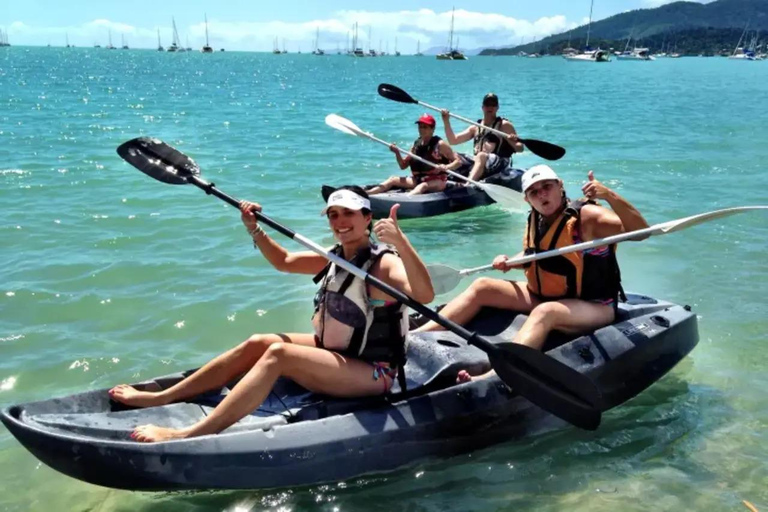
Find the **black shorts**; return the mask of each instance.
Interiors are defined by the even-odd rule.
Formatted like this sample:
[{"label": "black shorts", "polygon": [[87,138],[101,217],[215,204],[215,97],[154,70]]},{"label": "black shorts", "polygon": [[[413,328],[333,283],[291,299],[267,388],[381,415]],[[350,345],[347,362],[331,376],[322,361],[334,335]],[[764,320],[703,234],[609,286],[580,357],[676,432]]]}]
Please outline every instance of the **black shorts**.
[{"label": "black shorts", "polygon": [[[495,154],[489,154],[481,179],[492,175],[502,171],[510,165],[511,159],[500,157]],[[475,157],[463,153],[459,153],[459,157],[462,163],[462,165],[455,171],[465,176],[468,176],[475,162]]]}]

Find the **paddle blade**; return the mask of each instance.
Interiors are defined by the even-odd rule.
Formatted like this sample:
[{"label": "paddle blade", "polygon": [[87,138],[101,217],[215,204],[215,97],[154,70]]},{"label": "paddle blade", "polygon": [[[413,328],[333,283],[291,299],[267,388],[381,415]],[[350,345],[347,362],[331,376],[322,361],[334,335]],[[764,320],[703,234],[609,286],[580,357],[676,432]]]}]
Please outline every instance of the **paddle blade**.
[{"label": "paddle blade", "polygon": [[479,183],[481,189],[488,194],[489,197],[504,208],[517,213],[525,212],[529,210],[530,206],[526,203],[522,194],[514,190],[498,185],[482,183]]},{"label": "paddle blade", "polygon": [[489,352],[489,359],[498,376],[515,391],[543,409],[580,428],[588,430],[595,430],[601,422],[602,396],[596,385],[586,376],[538,350],[515,343],[502,343],[494,345],[497,349]]},{"label": "paddle blade", "polygon": [[549,160],[558,160],[564,156],[566,152],[566,150],[560,146],[544,141],[533,139],[519,139],[531,152],[542,158]]},{"label": "paddle blade", "polygon": [[159,181],[170,184],[187,184],[190,176],[198,177],[200,173],[200,168],[192,159],[158,139],[150,137],[140,137],[128,141],[120,145],[117,149],[119,156],[141,171]]},{"label": "paddle blade", "polygon": [[394,101],[405,103],[411,103],[416,104],[419,102],[413,98],[405,91],[393,85],[381,83],[378,87],[378,92],[381,96]]},{"label": "paddle blade", "polygon": [[455,288],[459,283],[462,277],[458,270],[446,265],[438,264],[434,265],[428,265],[427,268],[431,279],[434,292],[437,295],[447,293]]},{"label": "paddle blade", "polygon": [[325,123],[329,126],[346,134],[356,136],[364,132],[356,125],[347,119],[336,114],[328,114],[325,119]]}]

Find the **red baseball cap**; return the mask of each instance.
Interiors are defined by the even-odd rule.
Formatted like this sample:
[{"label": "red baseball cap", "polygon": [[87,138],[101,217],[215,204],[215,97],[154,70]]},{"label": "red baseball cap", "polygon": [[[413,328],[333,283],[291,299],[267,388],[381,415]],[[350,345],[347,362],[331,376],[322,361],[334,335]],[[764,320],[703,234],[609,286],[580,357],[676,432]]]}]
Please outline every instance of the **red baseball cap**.
[{"label": "red baseball cap", "polygon": [[419,124],[421,123],[434,127],[436,126],[436,121],[435,119],[432,115],[425,113],[421,115],[421,116],[415,123],[415,124]]}]

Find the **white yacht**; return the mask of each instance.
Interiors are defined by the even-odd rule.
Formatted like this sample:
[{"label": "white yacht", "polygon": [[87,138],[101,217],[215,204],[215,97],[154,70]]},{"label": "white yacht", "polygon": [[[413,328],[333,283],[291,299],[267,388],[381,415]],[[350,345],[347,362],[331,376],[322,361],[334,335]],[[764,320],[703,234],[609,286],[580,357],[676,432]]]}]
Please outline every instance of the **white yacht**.
[{"label": "white yacht", "polygon": [[582,53],[572,53],[564,54],[562,57],[568,61],[579,62],[610,62],[610,55],[608,51],[599,49],[594,50],[589,46],[589,42],[591,30],[591,21],[592,17],[594,0],[592,0],[591,5],[585,49]]},{"label": "white yacht", "polygon": [[651,61],[656,59],[650,54],[649,48],[635,48],[632,50],[626,50],[616,56],[617,60],[638,61]]}]

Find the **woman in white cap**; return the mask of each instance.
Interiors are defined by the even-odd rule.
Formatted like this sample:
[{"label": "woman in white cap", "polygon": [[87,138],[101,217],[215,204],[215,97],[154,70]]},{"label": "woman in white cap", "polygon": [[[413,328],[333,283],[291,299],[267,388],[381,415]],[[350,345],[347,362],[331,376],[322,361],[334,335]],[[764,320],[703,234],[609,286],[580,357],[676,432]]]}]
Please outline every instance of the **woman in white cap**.
[{"label": "woman in white cap", "polygon": [[[585,333],[614,322],[618,299],[623,293],[620,282],[620,273],[615,254],[615,245],[541,260],[519,267],[506,266],[507,255],[499,255],[493,261],[494,268],[506,272],[512,268],[525,269],[526,281],[510,281],[483,277],[474,281],[470,287],[440,310],[442,315],[460,324],[466,324],[485,306],[507,309],[528,313],[528,318],[515,336],[514,342],[541,349],[549,333],[554,330],[570,334]],[[581,188],[586,200],[568,201],[563,183],[548,165],[536,165],[522,175],[522,190],[531,208],[523,241],[523,251],[516,256],[546,251],[648,227],[644,217],[628,201],[596,179],[592,171],[588,172],[588,182]],[[426,331],[441,329],[437,324],[430,322],[417,330]],[[605,200],[612,209],[597,205],[594,200]],[[468,377],[463,371],[459,376],[461,381]]]},{"label": "woman in white cap", "polygon": [[[258,204],[243,201],[241,205],[242,220],[255,246],[276,269],[286,272],[315,275],[315,282],[323,281],[315,302],[314,333],[255,334],[234,348],[217,357],[176,385],[160,392],[140,391],[128,385],[119,385],[109,391],[111,398],[131,406],[146,407],[179,401],[222,386],[241,375],[240,381],[209,416],[183,430],[150,425],[138,426],[130,436],[138,441],[151,442],[218,433],[259,407],[280,376],[287,377],[311,391],[339,397],[357,397],[379,395],[388,392],[405,360],[408,320],[405,306],[313,252],[289,252],[274,240],[258,225],[253,212],[262,210]],[[434,294],[429,274],[424,264],[397,224],[397,205],[393,205],[389,218],[379,220],[373,225],[369,197],[360,187],[349,186],[336,189],[327,198],[327,206],[322,210],[338,243],[332,251],[421,303],[433,301]],[[371,229],[383,244],[378,244],[370,238]]]},{"label": "woman in white cap", "polygon": [[390,150],[394,153],[399,167],[403,170],[410,167],[412,176],[392,176],[380,184],[369,189],[368,193],[372,195],[382,193],[395,188],[410,189],[410,195],[438,192],[445,190],[448,176],[445,170],[455,170],[461,166],[461,161],[458,156],[447,143],[438,136],[434,135],[436,124],[434,117],[425,113],[414,123],[418,125],[419,136],[413,143],[410,152],[434,164],[435,167],[407,156],[403,157],[399,149],[394,144],[390,146]]}]

